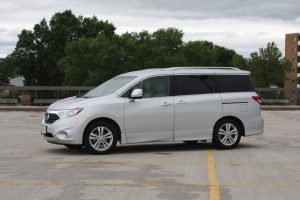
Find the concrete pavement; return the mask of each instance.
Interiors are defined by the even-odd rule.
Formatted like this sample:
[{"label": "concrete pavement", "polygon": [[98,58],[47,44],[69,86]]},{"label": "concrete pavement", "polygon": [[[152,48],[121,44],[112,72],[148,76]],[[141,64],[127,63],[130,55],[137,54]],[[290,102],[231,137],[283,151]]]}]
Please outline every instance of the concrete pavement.
[{"label": "concrete pavement", "polygon": [[189,199],[273,199],[300,199],[300,111],[262,111],[265,119],[265,135],[243,138],[238,149],[224,151],[213,149],[212,145],[207,143],[189,144],[180,143],[131,145],[120,145],[114,153],[102,156],[88,154],[83,150],[72,150],[59,146],[46,143],[40,136],[40,123],[43,112],[0,112],[0,199],[24,199],[32,200],[51,199]]}]

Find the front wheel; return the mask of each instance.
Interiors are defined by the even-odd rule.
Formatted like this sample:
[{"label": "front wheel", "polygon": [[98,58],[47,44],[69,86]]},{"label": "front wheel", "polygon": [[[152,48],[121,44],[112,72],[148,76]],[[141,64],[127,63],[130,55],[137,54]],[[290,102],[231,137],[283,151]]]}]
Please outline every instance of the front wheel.
[{"label": "front wheel", "polygon": [[96,122],[90,125],[89,125],[85,131],[84,138],[84,143],[87,149],[91,152],[95,154],[106,154],[108,153],[115,148],[117,141],[116,136],[116,132],[117,134],[115,127],[110,124],[106,122]]},{"label": "front wheel", "polygon": [[217,148],[224,149],[232,149],[236,147],[239,144],[241,137],[242,130],[240,126],[235,120],[229,119],[225,119],[218,122],[218,123],[215,128],[213,134],[213,143]]}]

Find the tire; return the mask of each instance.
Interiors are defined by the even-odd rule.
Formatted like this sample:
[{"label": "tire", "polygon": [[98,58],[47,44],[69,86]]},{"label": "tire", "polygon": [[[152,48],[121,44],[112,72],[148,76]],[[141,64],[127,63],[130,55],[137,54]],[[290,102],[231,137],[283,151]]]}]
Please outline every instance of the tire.
[{"label": "tire", "polygon": [[189,144],[194,144],[198,143],[198,140],[191,140],[189,141],[183,141],[184,143]]},{"label": "tire", "polygon": [[83,141],[85,146],[88,151],[94,154],[106,154],[113,150],[115,148],[117,141],[117,132],[115,127],[109,123],[105,122],[98,121],[91,124],[87,127],[84,133],[84,141]]},{"label": "tire", "polygon": [[220,149],[232,149],[236,147],[239,143],[241,138],[242,133],[242,129],[240,125],[234,120],[230,119],[224,119],[220,121],[216,124],[216,125],[213,132],[213,142],[214,146]]},{"label": "tire", "polygon": [[63,145],[66,147],[72,149],[81,149],[82,147],[82,145]]}]

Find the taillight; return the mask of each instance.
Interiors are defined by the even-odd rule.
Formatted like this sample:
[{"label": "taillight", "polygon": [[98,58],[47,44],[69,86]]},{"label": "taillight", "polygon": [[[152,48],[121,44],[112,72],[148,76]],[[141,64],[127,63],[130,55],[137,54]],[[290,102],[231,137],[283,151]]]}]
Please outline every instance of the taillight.
[{"label": "taillight", "polygon": [[261,104],[261,97],[259,96],[252,96],[252,98],[260,104]]}]

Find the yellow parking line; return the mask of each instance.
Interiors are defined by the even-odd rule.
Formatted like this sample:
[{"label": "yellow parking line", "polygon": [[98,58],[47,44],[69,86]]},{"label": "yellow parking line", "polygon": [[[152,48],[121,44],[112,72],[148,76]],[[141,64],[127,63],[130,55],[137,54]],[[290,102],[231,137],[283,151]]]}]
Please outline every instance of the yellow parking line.
[{"label": "yellow parking line", "polygon": [[214,155],[214,151],[211,149],[209,149],[207,154],[208,168],[208,172],[209,190],[210,190],[209,195],[209,199],[212,200],[221,200],[221,192],[219,183],[217,178],[216,167],[215,159]]}]

